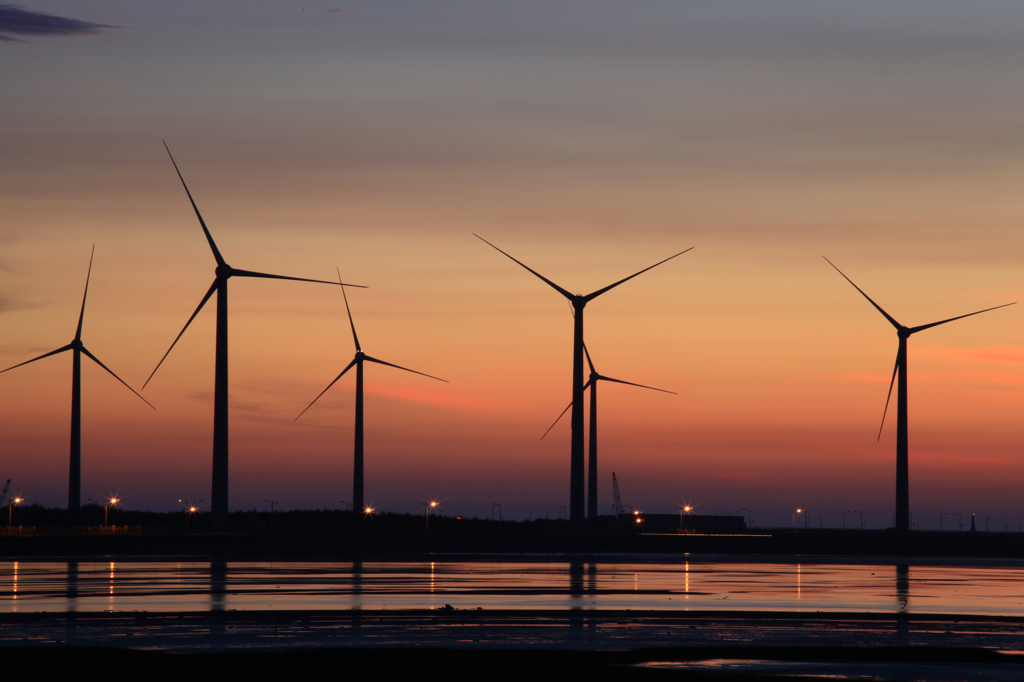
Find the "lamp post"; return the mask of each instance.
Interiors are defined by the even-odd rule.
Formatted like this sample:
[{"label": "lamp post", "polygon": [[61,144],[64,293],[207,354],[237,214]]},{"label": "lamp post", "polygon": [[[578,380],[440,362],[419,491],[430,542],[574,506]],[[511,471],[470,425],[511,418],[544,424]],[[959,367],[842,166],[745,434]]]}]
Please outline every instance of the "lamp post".
[{"label": "lamp post", "polygon": [[693,508],[691,505],[682,505],[680,511],[680,529],[684,528],[683,527],[683,518],[684,514],[689,515]]},{"label": "lamp post", "polygon": [[492,520],[494,520],[494,514],[493,516],[494,508],[497,507],[498,509],[499,515],[498,520],[501,521],[502,519],[502,515],[501,504],[499,503],[492,503]]},{"label": "lamp post", "polygon": [[15,497],[10,500],[9,505],[9,516],[8,527],[12,526],[12,509],[14,504],[20,505],[24,498],[19,497]]},{"label": "lamp post", "polygon": [[860,511],[854,510],[853,514],[854,513],[856,513],[859,515],[860,523],[860,529],[863,530],[864,526],[863,515]]},{"label": "lamp post", "polygon": [[854,512],[850,511],[844,511],[843,514],[843,529],[846,529],[845,521],[846,517],[847,514],[852,513]]},{"label": "lamp post", "polygon": [[1004,532],[1008,532],[1008,518],[1006,514],[1002,515],[1004,518]]},{"label": "lamp post", "polygon": [[429,529],[429,512],[431,508],[436,508],[439,504],[435,501],[431,501],[425,505],[425,526],[428,531]]},{"label": "lamp post", "polygon": [[792,518],[792,525],[795,530],[795,515],[798,513],[804,513],[805,509],[804,511],[802,508],[798,508],[794,510],[793,509]]},{"label": "lamp post", "polygon": [[115,497],[111,497],[108,501],[104,506],[105,512],[105,517],[104,526],[108,525],[108,515],[110,507],[114,506],[121,501]]},{"label": "lamp post", "polygon": [[952,513],[952,515],[954,515],[958,517],[958,530],[962,532],[963,526],[962,518],[961,514],[957,513]]},{"label": "lamp post", "polygon": [[944,530],[943,529],[942,523],[943,519],[944,516],[949,515],[951,515],[948,513],[941,513],[940,516],[940,531]]}]

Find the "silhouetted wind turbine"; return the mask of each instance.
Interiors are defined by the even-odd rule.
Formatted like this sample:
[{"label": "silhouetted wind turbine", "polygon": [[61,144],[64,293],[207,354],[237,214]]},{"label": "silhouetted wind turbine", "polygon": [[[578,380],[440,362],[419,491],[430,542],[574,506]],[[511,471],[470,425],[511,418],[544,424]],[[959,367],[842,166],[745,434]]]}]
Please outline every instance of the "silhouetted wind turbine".
[{"label": "silhouetted wind turbine", "polygon": [[365,507],[364,492],[364,479],[363,382],[363,366],[365,361],[391,367],[448,383],[446,380],[377,359],[365,354],[360,345],[347,299],[347,295],[342,287],[343,294],[356,350],[354,358],[328,386],[296,417],[295,422],[309,409],[343,376],[354,366],[356,367],[356,395],[355,418],[354,454],[353,499],[352,510],[362,511]]},{"label": "silhouetted wind turbine", "polygon": [[85,307],[95,248],[93,245],[79,320],[74,339],[67,345],[30,360],[5,369],[1,373],[26,365],[41,359],[68,351],[73,352],[72,401],[69,480],[68,499],[68,510],[76,510],[80,509],[81,479],[81,354],[85,355],[92,360],[130,390],[152,408],[154,407],[90,352],[81,341]]},{"label": "silhouetted wind turbine", "polygon": [[[228,279],[232,277],[262,278],[320,283],[336,285],[334,282],[276,275],[237,269],[227,264],[218,249],[165,142],[165,146],[209,244],[216,262],[215,279],[196,309],[143,386],[147,385],[187,328],[213,294],[217,292],[217,304],[215,374],[213,462],[211,502],[211,518],[214,529],[223,530],[227,528],[228,508],[228,446],[229,442],[228,429]],[[360,285],[342,284],[341,286],[356,286]]]},{"label": "silhouetted wind turbine", "polygon": [[587,303],[604,293],[635,277],[692,249],[687,249],[612,284],[586,295],[574,295],[538,273],[481,237],[474,235],[536,276],[565,297],[572,305],[574,317],[574,327],[571,420],[572,433],[570,471],[570,522],[578,528],[584,524],[584,445],[583,422],[583,312]]},{"label": "silhouetted wind turbine", "polygon": [[[588,467],[588,518],[594,518],[598,516],[597,441],[597,382],[605,381],[633,386],[677,395],[677,393],[665,390],[616,379],[599,374],[596,370],[585,345],[584,350],[590,370],[589,378],[583,389],[590,388],[589,458]],[[541,441],[552,430],[572,405],[571,402],[563,411],[541,438]]]},{"label": "silhouetted wind turbine", "polygon": [[1006,304],[915,327],[905,327],[899,323],[868,296],[830,261],[826,258],[827,262],[869,301],[896,329],[899,341],[898,351],[878,437],[880,437],[893,387],[898,373],[899,377],[897,415],[896,488],[896,530],[909,533],[910,527],[909,496],[908,418],[907,389],[907,340],[912,334],[950,322],[1011,305],[1015,303]]}]

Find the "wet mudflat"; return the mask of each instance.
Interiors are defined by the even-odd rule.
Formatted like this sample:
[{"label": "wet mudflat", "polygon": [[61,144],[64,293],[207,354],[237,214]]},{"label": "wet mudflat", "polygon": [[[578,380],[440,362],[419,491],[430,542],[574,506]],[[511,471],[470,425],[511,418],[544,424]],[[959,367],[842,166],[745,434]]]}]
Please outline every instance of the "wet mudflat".
[{"label": "wet mudflat", "polygon": [[[621,679],[916,679],[959,681],[1024,679],[1024,632],[1024,567],[1014,563],[850,563],[834,559],[757,561],[732,558],[675,557],[632,561],[503,560],[499,561],[313,562],[94,560],[8,562],[0,565],[0,646],[8,652],[6,659],[29,667],[39,662],[37,651],[61,646],[61,660],[78,657],[84,665],[194,666],[223,665],[264,675],[299,664],[304,670],[339,667],[366,677],[413,676],[419,679],[554,679],[565,667]],[[158,661],[132,657],[159,652],[187,655]]]},{"label": "wet mudflat", "polygon": [[180,612],[239,610],[337,611],[342,610],[426,610],[446,608],[498,610],[741,611],[972,615],[1024,617],[1024,566],[1019,563],[942,564],[745,561],[684,557],[672,560],[624,561],[412,561],[350,562],[138,561],[24,561],[0,563],[0,613],[129,611]]}]

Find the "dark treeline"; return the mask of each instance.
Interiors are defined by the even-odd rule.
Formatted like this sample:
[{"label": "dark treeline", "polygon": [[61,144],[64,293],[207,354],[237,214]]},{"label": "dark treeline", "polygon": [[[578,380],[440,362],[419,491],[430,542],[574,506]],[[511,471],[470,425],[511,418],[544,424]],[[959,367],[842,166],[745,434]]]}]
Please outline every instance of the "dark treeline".
[{"label": "dark treeline", "polygon": [[[470,517],[447,516],[439,512],[432,512],[428,520],[424,514],[394,513],[385,512],[369,515],[334,509],[274,511],[252,509],[247,511],[234,511],[229,514],[230,533],[263,533],[270,532],[309,533],[365,531],[433,531],[490,532],[500,529],[504,532],[564,532],[568,530],[568,522],[563,520],[539,519],[528,521],[493,520]],[[87,504],[77,511],[33,505],[14,507],[12,513],[12,527],[63,528],[118,526],[142,527],[147,532],[173,532],[177,530],[201,533],[211,531],[210,513],[201,511],[191,514],[184,510],[169,512],[126,510],[113,507],[107,510],[101,505]]]},{"label": "dark treeline", "polygon": [[230,514],[228,532],[212,532],[209,513],[188,514],[184,511],[165,513],[110,509],[107,526],[103,526],[103,506],[86,506],[77,513],[37,506],[14,508],[14,527],[0,529],[0,557],[19,557],[107,555],[115,556],[180,555],[286,559],[297,558],[350,559],[372,557],[412,558],[439,553],[472,555],[547,554],[553,555],[592,554],[664,555],[703,554],[797,557],[810,555],[852,557],[974,557],[988,559],[1024,559],[1024,534],[945,531],[903,533],[887,530],[792,529],[756,530],[733,534],[656,532],[643,533],[633,524],[604,517],[577,531],[565,520],[502,521],[431,514],[428,525],[424,515],[384,513],[369,516],[341,510],[237,511]]}]

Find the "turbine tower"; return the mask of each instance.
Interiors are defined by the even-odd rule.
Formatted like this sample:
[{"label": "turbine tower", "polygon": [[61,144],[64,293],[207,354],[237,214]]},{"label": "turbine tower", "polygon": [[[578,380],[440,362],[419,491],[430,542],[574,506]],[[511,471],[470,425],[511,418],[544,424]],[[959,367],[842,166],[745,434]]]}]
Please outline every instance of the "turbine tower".
[{"label": "turbine tower", "polygon": [[[589,351],[584,344],[584,351],[590,370],[589,378],[583,389],[590,388],[590,405],[589,444],[587,516],[592,519],[598,516],[597,447],[597,382],[605,381],[633,386],[677,395],[677,393],[665,390],[616,379],[599,374],[596,370],[589,355]],[[571,407],[571,402],[545,433],[541,440],[545,437]]]},{"label": "turbine tower", "polygon": [[[213,454],[211,505],[211,519],[214,530],[226,530],[228,515],[228,496],[229,490],[228,461],[228,280],[232,277],[247,277],[322,283],[335,286],[334,282],[269,274],[233,268],[226,263],[213,239],[165,142],[165,146],[201,226],[216,262],[215,279],[196,309],[147,380],[144,389],[190,324],[213,294],[217,294]],[[343,287],[360,285],[342,284]]]},{"label": "turbine tower", "polygon": [[566,298],[573,308],[574,326],[571,416],[570,499],[570,523],[580,529],[584,522],[584,445],[583,422],[583,315],[586,304],[599,296],[633,278],[687,252],[693,248],[687,249],[612,284],[586,295],[574,295],[538,273],[481,237],[474,235],[539,278]]},{"label": "turbine tower", "polygon": [[909,492],[908,419],[907,376],[907,341],[910,336],[918,332],[947,323],[1014,304],[1010,303],[923,325],[908,328],[899,323],[876,303],[829,260],[825,258],[828,263],[875,307],[896,330],[899,342],[894,370],[878,435],[880,437],[893,387],[898,373],[899,379],[897,394],[897,436],[896,459],[896,530],[902,532],[910,532]]},{"label": "turbine tower", "polygon": [[7,368],[0,373],[67,351],[72,351],[73,358],[71,428],[68,500],[68,510],[77,511],[81,504],[81,355],[83,354],[92,360],[154,409],[145,399],[98,359],[86,348],[81,340],[85,307],[95,248],[93,245],[79,320],[74,339],[67,345],[17,365]]},{"label": "turbine tower", "polygon": [[363,405],[364,363],[369,362],[391,367],[448,383],[446,380],[377,359],[365,354],[360,345],[347,299],[343,286],[342,291],[351,328],[356,352],[354,358],[326,388],[296,417],[295,422],[307,411],[339,380],[354,366],[356,367],[356,395],[355,418],[354,453],[353,497],[352,510],[361,510],[365,508],[364,489],[364,454]]}]

